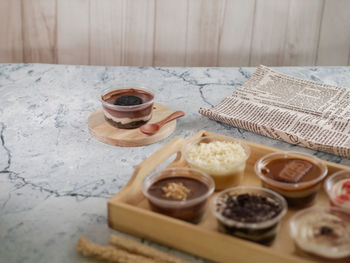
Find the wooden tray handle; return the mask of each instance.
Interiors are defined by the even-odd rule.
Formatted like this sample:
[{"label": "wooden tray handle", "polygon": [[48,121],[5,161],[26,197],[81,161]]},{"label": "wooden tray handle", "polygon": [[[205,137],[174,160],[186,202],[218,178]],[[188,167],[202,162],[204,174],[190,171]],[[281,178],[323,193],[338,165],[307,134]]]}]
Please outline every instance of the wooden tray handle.
[{"label": "wooden tray handle", "polygon": [[154,153],[136,167],[133,174],[131,178],[126,185],[115,197],[116,199],[121,200],[127,199],[128,203],[133,202],[138,202],[143,195],[139,192],[142,187],[142,183],[143,179],[157,167],[162,163],[168,159],[173,154],[178,152],[176,159],[180,158],[181,154],[178,154],[186,140],[182,138],[176,137],[169,142],[163,147]]},{"label": "wooden tray handle", "polygon": [[[177,153],[176,158],[173,163],[180,161],[181,157],[180,151],[187,140],[179,137],[176,137],[169,142],[158,150],[145,160],[136,167],[133,174],[131,178],[123,189],[115,196],[111,199],[115,199],[127,201],[130,203],[139,202],[143,197],[142,193],[139,192],[142,187],[142,182],[144,178],[162,163],[169,159],[173,154]],[[205,132],[203,129],[190,138],[202,137]],[[134,198],[129,198],[132,196]]]}]

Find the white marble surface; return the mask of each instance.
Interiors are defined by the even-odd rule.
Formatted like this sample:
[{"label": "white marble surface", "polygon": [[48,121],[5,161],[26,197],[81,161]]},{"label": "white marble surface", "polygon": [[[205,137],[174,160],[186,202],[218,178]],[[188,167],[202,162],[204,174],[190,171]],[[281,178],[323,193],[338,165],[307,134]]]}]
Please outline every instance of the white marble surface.
[{"label": "white marble surface", "polygon": [[[248,140],[287,150],[291,149],[314,154],[322,159],[349,165],[350,160],[327,154],[293,146],[210,120],[197,113],[199,107],[211,107],[219,102],[241,84],[254,72],[255,68],[151,68],[74,66],[35,64],[0,64],[0,262],[87,262],[75,253],[74,246],[78,237],[83,235],[94,241],[105,244],[109,234],[114,231],[107,228],[106,204],[108,199],[120,190],[126,183],[137,165],[167,142],[176,136],[187,137],[202,129]],[[90,135],[87,126],[87,119],[90,113],[100,108],[99,96],[100,90],[121,82],[143,83],[156,91],[156,101],[176,110],[180,109],[186,111],[186,116],[178,121],[177,128],[173,135],[163,141],[149,146],[134,148],[113,147],[99,142]],[[297,77],[350,88],[350,67],[293,67],[291,68],[275,68],[279,71]],[[204,262],[204,260],[164,247],[160,248],[181,256],[192,262]]]}]

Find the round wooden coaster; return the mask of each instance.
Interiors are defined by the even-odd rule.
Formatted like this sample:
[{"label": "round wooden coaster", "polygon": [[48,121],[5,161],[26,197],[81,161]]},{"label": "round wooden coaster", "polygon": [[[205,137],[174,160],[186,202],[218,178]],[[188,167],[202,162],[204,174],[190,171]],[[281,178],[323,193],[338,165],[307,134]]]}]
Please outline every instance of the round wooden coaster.
[{"label": "round wooden coaster", "polygon": [[[172,134],[176,127],[176,120],[170,122],[164,125],[156,134],[152,135],[147,135],[142,133],[139,128],[133,129],[120,129],[113,126],[108,123],[104,118],[103,110],[101,109],[90,114],[88,121],[88,125],[90,133],[97,139],[102,142],[112,145],[119,146],[127,146],[131,147],[148,145],[162,140],[166,138]],[[157,122],[163,119],[174,112],[167,107],[161,104],[154,103],[152,117],[149,123]]]}]

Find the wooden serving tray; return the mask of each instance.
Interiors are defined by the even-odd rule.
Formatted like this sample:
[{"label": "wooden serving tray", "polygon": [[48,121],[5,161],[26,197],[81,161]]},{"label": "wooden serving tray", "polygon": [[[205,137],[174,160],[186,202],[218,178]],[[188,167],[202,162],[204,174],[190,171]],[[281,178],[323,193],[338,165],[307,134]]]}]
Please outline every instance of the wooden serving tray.
[{"label": "wooden serving tray", "polygon": [[[141,188],[143,178],[174,154],[177,154],[175,160],[167,166],[172,167],[187,166],[181,155],[181,149],[188,139],[176,137],[140,164],[135,170],[130,180],[122,190],[108,201],[108,223],[111,228],[150,240],[218,262],[267,262],[271,263],[304,262],[347,262],[343,261],[327,260],[307,254],[296,248],[289,234],[289,218],[299,209],[289,209],[282,221],[280,229],[275,241],[271,246],[265,246],[221,233],[217,231],[217,223],[208,206],[206,214],[201,222],[197,225],[189,223],[154,212],[150,210],[147,199],[142,195]],[[248,160],[242,185],[253,185],[260,186],[260,179],[256,176],[253,168],[256,161],[261,157],[269,153],[282,150],[250,142],[246,142],[251,148],[251,154]],[[326,162],[330,174],[340,170],[349,170],[349,167],[329,162]],[[314,205],[330,205],[322,186],[322,188]],[[201,130],[192,137],[211,136],[218,134]]]}]

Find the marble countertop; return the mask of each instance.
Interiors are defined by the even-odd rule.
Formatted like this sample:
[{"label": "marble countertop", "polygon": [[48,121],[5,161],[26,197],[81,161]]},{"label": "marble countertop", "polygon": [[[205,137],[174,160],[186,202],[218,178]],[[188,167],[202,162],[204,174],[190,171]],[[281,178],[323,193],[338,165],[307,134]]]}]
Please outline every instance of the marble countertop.
[{"label": "marble countertop", "polygon": [[[328,154],[294,146],[207,119],[197,112],[200,107],[211,107],[230,94],[250,77],[256,68],[173,68],[127,67],[73,66],[41,64],[0,64],[0,245],[0,262],[87,262],[73,249],[79,236],[85,236],[91,240],[103,244],[107,243],[109,233],[116,232],[107,227],[106,201],[115,194],[126,184],[137,165],[175,136],[188,137],[203,129],[287,150],[291,149],[313,154],[322,159],[344,164],[350,166],[350,160]],[[169,138],[149,146],[130,148],[116,147],[101,143],[90,135],[87,124],[88,115],[100,108],[99,95],[101,90],[121,82],[142,83],[156,91],[156,101],[166,105],[174,110],[185,110],[186,116],[178,121],[176,130]],[[350,67],[282,67],[275,70],[297,77],[344,87],[350,87]],[[151,243],[152,245],[193,262],[205,262],[205,260]]]}]

